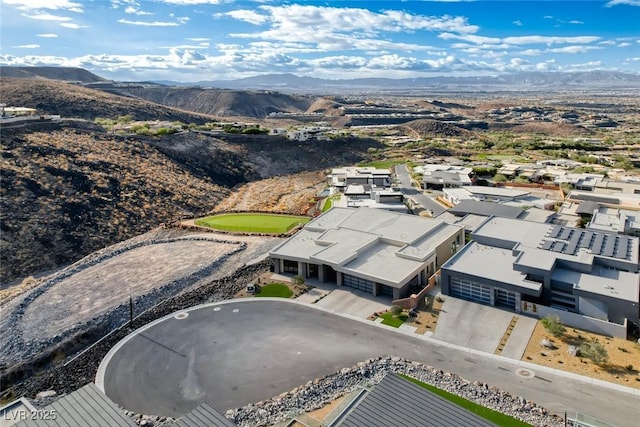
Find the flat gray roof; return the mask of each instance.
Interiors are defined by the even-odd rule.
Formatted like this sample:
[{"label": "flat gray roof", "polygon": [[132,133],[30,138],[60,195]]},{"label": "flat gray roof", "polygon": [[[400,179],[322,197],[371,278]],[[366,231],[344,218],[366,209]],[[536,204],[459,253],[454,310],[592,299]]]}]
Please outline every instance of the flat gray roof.
[{"label": "flat gray roof", "polygon": [[561,268],[556,268],[553,272],[551,278],[554,280],[575,285],[574,289],[589,293],[620,299],[632,302],[638,303],[640,298],[640,290],[639,275],[632,273],[596,267],[596,270],[589,274]]},{"label": "flat gray roof", "polygon": [[337,425],[337,427],[388,427],[393,426],[414,427],[485,427],[494,426],[494,424],[463,408],[393,373],[387,373],[380,383],[375,386],[370,392],[352,408]]},{"label": "flat gray roof", "polygon": [[307,224],[302,230],[272,250],[269,256],[329,265],[338,271],[363,277],[394,287],[399,287],[414,276],[435,253],[437,247],[461,231],[462,227],[447,224],[443,221],[424,217],[362,207],[357,209],[334,207],[325,213]]},{"label": "flat gray roof", "polygon": [[472,242],[467,245],[453,257],[446,262],[442,267],[450,271],[477,277],[481,277],[501,283],[517,286],[527,290],[529,294],[537,296],[541,293],[542,288],[542,284],[535,282],[526,280],[526,275],[520,271],[514,270],[513,267],[518,255],[514,255],[512,250],[483,245],[476,242]]},{"label": "flat gray roof", "polygon": [[454,215],[463,216],[470,213],[471,214],[486,216],[495,216],[509,218],[518,218],[523,212],[522,208],[491,202],[479,201],[468,199],[460,201],[460,203],[449,209],[449,212],[453,213]]},{"label": "flat gray roof", "polygon": [[519,190],[515,189],[500,187],[471,186],[467,186],[462,188],[475,196],[481,196],[509,197],[517,198],[515,197],[522,197],[528,195],[530,191]]}]

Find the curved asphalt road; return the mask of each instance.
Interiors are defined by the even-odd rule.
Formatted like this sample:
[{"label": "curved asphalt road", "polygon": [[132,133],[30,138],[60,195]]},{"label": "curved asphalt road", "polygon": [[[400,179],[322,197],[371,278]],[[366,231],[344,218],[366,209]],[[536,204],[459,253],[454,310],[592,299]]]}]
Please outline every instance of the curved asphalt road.
[{"label": "curved asphalt road", "polygon": [[435,217],[446,211],[446,208],[441,205],[437,202],[424,194],[414,186],[412,185],[410,175],[405,164],[400,164],[395,166],[395,171],[399,181],[401,190],[405,196],[412,199],[426,210],[431,212],[433,217]]},{"label": "curved asphalt road", "polygon": [[299,303],[279,300],[249,299],[201,306],[190,309],[185,319],[168,316],[138,330],[122,341],[110,352],[100,366],[96,382],[110,398],[124,408],[140,413],[177,417],[184,415],[202,402],[207,402],[221,411],[266,399],[374,356],[395,355],[422,362],[446,371],[454,372],[469,380],[479,380],[532,400],[556,413],[580,411],[620,426],[635,425],[640,405],[640,393],[635,395],[562,376],[540,369],[534,378],[521,378],[515,374],[516,362],[498,357],[489,357],[441,345],[435,340],[412,337],[365,320],[358,321]]}]

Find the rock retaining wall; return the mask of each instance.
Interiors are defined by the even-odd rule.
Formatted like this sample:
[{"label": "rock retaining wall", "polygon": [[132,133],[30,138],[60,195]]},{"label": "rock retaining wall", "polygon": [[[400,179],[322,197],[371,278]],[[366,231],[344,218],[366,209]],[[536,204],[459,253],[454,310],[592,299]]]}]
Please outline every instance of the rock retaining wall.
[{"label": "rock retaining wall", "polygon": [[521,420],[534,426],[542,426],[559,427],[564,425],[563,419],[550,413],[533,402],[480,382],[470,382],[452,373],[445,372],[418,362],[414,362],[398,357],[382,357],[360,362],[355,366],[313,381],[268,400],[248,405],[242,408],[227,411],[225,416],[241,427],[274,425],[291,419],[298,414],[318,409],[333,400],[350,392],[363,383],[369,386],[377,384],[389,372],[405,374],[476,403]]}]

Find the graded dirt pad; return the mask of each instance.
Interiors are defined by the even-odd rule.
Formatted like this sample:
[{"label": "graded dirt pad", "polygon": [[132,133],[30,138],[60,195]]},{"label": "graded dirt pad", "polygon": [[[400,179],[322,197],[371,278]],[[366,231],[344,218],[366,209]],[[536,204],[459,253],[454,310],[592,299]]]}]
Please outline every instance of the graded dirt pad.
[{"label": "graded dirt pad", "polygon": [[325,177],[323,172],[316,171],[284,176],[278,176],[249,183],[241,186],[216,206],[214,212],[237,211],[251,211],[274,212],[296,214],[306,214],[310,206],[310,201],[325,185]]},{"label": "graded dirt pad", "polygon": [[[632,341],[598,335],[566,326],[566,331],[562,337],[554,337],[544,329],[542,324],[538,322],[523,356],[522,360],[586,376],[640,389],[640,345]],[[600,367],[595,364],[587,358],[571,356],[568,352],[569,344],[579,347],[581,342],[591,342],[596,339],[607,351],[609,358],[608,363]],[[549,349],[541,346],[541,341],[546,338],[558,349]]]},{"label": "graded dirt pad", "polygon": [[[0,361],[7,366],[27,361],[61,341],[91,328],[98,323],[107,321],[116,326],[124,321],[117,316],[113,317],[116,309],[128,306],[129,296],[133,296],[136,312],[192,284],[202,276],[214,277],[219,269],[239,267],[237,261],[244,263],[248,261],[247,256],[254,257],[269,248],[262,243],[223,242],[207,234],[195,234],[182,237],[147,241],[132,241],[129,246],[121,244],[104,251],[97,259],[89,257],[52,276],[37,287],[3,304],[0,320]],[[250,254],[244,254],[248,247]]]},{"label": "graded dirt pad", "polygon": [[146,294],[157,287],[185,276],[201,268],[214,262],[239,245],[209,241],[179,241],[149,245],[127,251],[92,267],[87,268],[56,284],[46,294],[46,298],[38,298],[27,307],[22,318],[22,332],[25,339],[53,336],[71,327],[74,323],[83,322],[104,312],[114,305],[126,303],[130,295],[137,296]]}]

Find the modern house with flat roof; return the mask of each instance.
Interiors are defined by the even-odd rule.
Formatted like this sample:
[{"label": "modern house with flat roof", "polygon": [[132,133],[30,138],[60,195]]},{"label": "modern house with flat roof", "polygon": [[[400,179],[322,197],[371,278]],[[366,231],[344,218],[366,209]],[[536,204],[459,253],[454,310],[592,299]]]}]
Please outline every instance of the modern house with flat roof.
[{"label": "modern house with flat roof", "polygon": [[628,321],[637,323],[640,316],[639,238],[623,236],[617,234],[506,218],[490,217],[471,234],[473,240],[442,266],[441,273],[442,293],[486,304],[503,306],[518,312],[530,312],[531,307],[544,306],[622,325]]},{"label": "modern house with flat roof", "polygon": [[424,189],[430,189],[457,188],[463,186],[468,186],[472,185],[472,178],[473,172],[472,168],[461,166],[456,166],[448,164],[426,164],[414,167],[413,171],[423,175],[423,180],[422,185]]},{"label": "modern house with flat roof", "polygon": [[336,168],[332,169],[331,173],[327,178],[327,183],[342,192],[350,185],[365,185],[363,184],[373,185],[381,187],[391,187],[391,173],[389,169],[378,169],[371,167],[345,167],[343,168]]},{"label": "modern house with flat roof", "polygon": [[403,213],[407,213],[408,209],[404,202],[404,194],[400,189],[388,187],[383,187],[367,184],[349,184],[344,191],[344,205],[341,199],[334,201],[334,206],[361,207],[365,206],[370,208],[390,210]]},{"label": "modern house with flat roof", "polygon": [[428,279],[464,242],[464,228],[434,219],[364,207],[358,209],[334,207],[305,225],[303,229],[269,252],[275,272],[296,274],[308,278],[314,278],[322,282],[332,282],[339,286],[347,286],[378,295],[388,295],[396,299],[408,296],[414,287],[426,285]]},{"label": "modern house with flat roof", "polygon": [[584,214],[591,216],[591,220],[585,227],[590,230],[596,230],[614,233],[623,234],[640,237],[640,212],[601,206],[594,202],[581,202],[579,208],[575,211],[579,214]]}]

